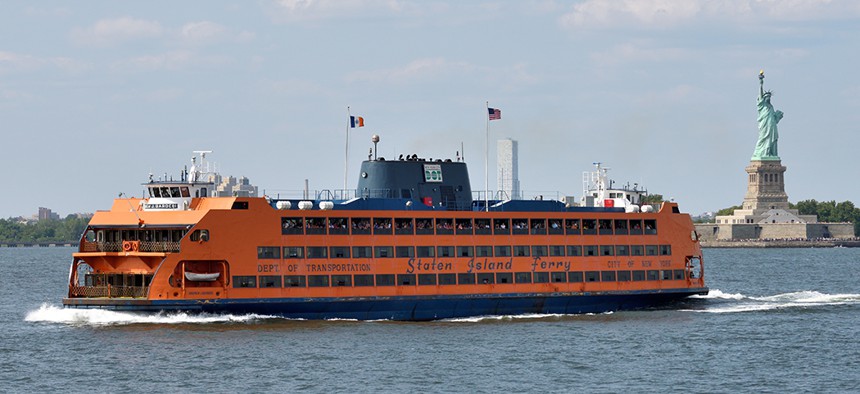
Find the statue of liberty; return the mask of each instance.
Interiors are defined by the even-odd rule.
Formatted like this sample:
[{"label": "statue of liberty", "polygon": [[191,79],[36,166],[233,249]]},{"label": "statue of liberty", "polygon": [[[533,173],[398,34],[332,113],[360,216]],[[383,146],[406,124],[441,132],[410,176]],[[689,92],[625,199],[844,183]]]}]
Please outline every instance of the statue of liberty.
[{"label": "statue of liberty", "polygon": [[755,150],[751,160],[780,160],[777,147],[778,137],[777,125],[784,115],[782,111],[774,110],[771,101],[772,92],[763,90],[764,71],[762,70],[759,75],[760,85],[760,95],[757,100],[758,118],[759,135]]}]

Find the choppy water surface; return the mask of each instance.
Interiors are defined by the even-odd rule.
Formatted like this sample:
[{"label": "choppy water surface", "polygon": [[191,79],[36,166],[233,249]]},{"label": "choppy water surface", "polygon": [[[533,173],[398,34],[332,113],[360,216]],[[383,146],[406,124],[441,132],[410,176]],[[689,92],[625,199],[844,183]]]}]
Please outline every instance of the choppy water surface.
[{"label": "choppy water surface", "polygon": [[860,392],[860,282],[860,249],[705,250],[706,277],[712,293],[660,310],[584,315],[489,316],[424,323],[290,320],[258,315],[139,314],[86,310],[68,310],[61,308],[72,248],[5,249],[0,249],[0,392],[88,391],[245,392],[300,390],[346,392],[394,391],[447,392],[549,391],[556,392]]}]

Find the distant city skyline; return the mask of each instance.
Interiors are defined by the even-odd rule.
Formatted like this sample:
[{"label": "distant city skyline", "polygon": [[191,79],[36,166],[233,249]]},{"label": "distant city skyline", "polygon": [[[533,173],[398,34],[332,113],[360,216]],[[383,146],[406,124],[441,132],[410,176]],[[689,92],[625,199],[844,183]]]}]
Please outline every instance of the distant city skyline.
[{"label": "distant city skyline", "polygon": [[[528,185],[523,193],[551,191],[581,197],[581,174],[598,161],[611,168],[610,177],[620,184],[635,182],[680,203],[682,211],[697,214],[741,204],[745,192],[744,171],[757,139],[756,108],[759,69],[764,69],[775,107],[786,113],[779,125],[779,154],[787,168],[786,187],[791,200],[860,200],[860,184],[846,180],[843,169],[853,168],[860,137],[860,54],[855,50],[860,39],[860,1],[694,0],[477,2],[374,0],[213,1],[122,3],[103,1],[81,3],[8,1],[0,5],[0,130],[0,174],[6,186],[20,192],[4,194],[0,218],[30,215],[41,206],[60,212],[90,212],[108,208],[119,193],[139,197],[149,174],[178,174],[193,150],[210,149],[224,174],[249,177],[260,190],[302,190],[306,178],[312,190],[342,188],[345,133],[349,132],[349,169],[357,169],[371,146],[370,136],[380,134],[379,155],[391,159],[407,153],[454,159],[459,150],[468,160],[473,190],[483,190],[487,106],[504,110],[504,118],[492,121],[489,142],[508,137],[519,141],[519,178]],[[365,127],[348,129],[348,105],[352,114],[364,117]],[[490,145],[489,178],[498,165]],[[358,171],[348,173],[348,187],[356,186]]]}]

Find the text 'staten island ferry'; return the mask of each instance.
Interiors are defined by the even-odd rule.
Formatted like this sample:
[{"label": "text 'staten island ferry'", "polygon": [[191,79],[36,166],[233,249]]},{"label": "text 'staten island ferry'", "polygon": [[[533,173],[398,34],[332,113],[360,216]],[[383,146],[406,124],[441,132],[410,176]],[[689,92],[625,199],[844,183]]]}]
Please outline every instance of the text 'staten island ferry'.
[{"label": "text 'staten island ferry'", "polygon": [[216,313],[254,313],[306,319],[367,319],[426,320],[482,315],[545,314],[574,314],[645,308],[708,292],[703,279],[702,252],[689,214],[682,214],[674,202],[664,202],[657,208],[640,204],[643,190],[610,188],[604,171],[591,172],[584,206],[567,206],[558,200],[474,200],[465,163],[460,160],[426,160],[413,155],[397,160],[371,159],[363,162],[354,198],[330,198],[331,193],[320,193],[313,199],[271,199],[267,197],[212,197],[214,184],[206,181],[197,165],[183,172],[179,182],[151,180],[145,184],[149,198],[116,198],[110,211],[97,211],[86,229],[72,263],[65,306],[130,311],[196,311]]}]

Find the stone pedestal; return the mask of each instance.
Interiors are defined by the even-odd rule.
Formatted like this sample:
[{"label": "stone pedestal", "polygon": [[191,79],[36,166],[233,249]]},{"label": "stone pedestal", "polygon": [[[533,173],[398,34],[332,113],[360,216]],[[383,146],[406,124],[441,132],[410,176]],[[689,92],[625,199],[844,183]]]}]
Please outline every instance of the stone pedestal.
[{"label": "stone pedestal", "polygon": [[742,209],[755,211],[762,210],[779,209],[788,210],[789,206],[787,194],[785,192],[784,174],[787,168],[782,165],[780,160],[769,160],[765,161],[753,160],[746,169],[748,176],[748,188],[743,202]]}]

